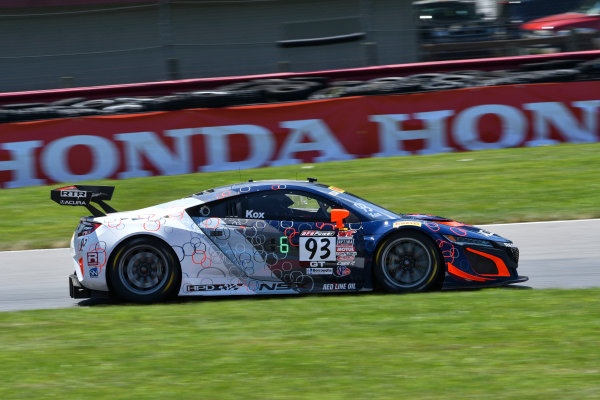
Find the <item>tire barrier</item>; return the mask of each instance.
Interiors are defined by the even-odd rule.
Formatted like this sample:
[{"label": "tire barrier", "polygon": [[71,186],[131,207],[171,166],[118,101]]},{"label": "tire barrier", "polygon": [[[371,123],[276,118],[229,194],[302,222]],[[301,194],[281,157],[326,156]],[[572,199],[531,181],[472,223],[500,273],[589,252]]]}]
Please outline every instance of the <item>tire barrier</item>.
[{"label": "tire barrier", "polygon": [[256,79],[228,84],[215,89],[173,93],[165,96],[149,97],[122,97],[98,99],[88,99],[81,97],[71,97],[47,103],[34,102],[3,105],[0,109],[0,123],[17,122],[61,118],[72,118],[99,115],[115,115],[167,111],[198,108],[216,108],[307,100],[322,100],[353,96],[391,95],[449,90],[465,88],[493,86],[595,80],[600,79],[600,59],[585,61],[578,59],[566,59],[523,64],[513,70],[468,70],[439,73],[425,73],[402,76],[381,77],[365,81],[353,80],[330,81],[328,77],[294,77],[283,79]]}]

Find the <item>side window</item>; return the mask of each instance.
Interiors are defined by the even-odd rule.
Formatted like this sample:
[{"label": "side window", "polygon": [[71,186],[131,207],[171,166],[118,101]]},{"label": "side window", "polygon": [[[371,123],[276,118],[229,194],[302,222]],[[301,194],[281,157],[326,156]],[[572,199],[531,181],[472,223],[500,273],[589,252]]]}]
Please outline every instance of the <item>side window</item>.
[{"label": "side window", "polygon": [[226,199],[204,204],[188,209],[188,214],[193,217],[212,217],[217,218],[236,217],[239,213],[239,204],[237,199]]},{"label": "side window", "polygon": [[[240,205],[240,212],[239,217],[243,218],[302,221],[311,222],[329,222],[332,209],[342,207],[322,197],[307,192],[288,190],[272,190],[274,191],[260,192],[239,197]],[[352,214],[348,217],[347,222],[359,222],[359,218]]]}]

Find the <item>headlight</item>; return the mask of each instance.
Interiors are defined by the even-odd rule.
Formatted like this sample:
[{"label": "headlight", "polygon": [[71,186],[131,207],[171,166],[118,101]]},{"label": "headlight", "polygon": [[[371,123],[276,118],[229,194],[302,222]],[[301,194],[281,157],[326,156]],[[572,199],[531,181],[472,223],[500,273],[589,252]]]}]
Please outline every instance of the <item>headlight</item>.
[{"label": "headlight", "polygon": [[450,235],[444,235],[444,237],[454,244],[463,245],[474,245],[488,247],[494,247],[491,241],[480,239],[465,237],[456,236]]}]

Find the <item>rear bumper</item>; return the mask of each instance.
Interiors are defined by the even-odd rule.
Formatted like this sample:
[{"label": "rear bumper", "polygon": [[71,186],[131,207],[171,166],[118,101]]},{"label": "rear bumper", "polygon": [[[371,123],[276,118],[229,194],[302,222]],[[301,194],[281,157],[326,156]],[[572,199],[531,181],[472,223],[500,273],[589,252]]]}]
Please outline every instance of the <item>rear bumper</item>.
[{"label": "rear bumper", "polygon": [[88,298],[92,297],[92,291],[89,289],[84,287],[78,279],[75,274],[71,274],[68,278],[69,282],[69,293],[71,298],[77,299],[81,299]]}]

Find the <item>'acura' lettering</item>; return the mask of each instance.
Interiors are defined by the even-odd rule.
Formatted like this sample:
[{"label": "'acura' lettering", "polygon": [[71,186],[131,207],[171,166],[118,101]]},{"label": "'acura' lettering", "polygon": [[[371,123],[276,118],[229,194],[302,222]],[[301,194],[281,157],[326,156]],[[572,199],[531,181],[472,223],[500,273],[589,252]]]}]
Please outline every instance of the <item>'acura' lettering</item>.
[{"label": "'acura' lettering", "polygon": [[264,212],[256,212],[253,210],[246,210],[246,214],[245,217],[248,218],[258,219],[259,218],[264,218]]}]

